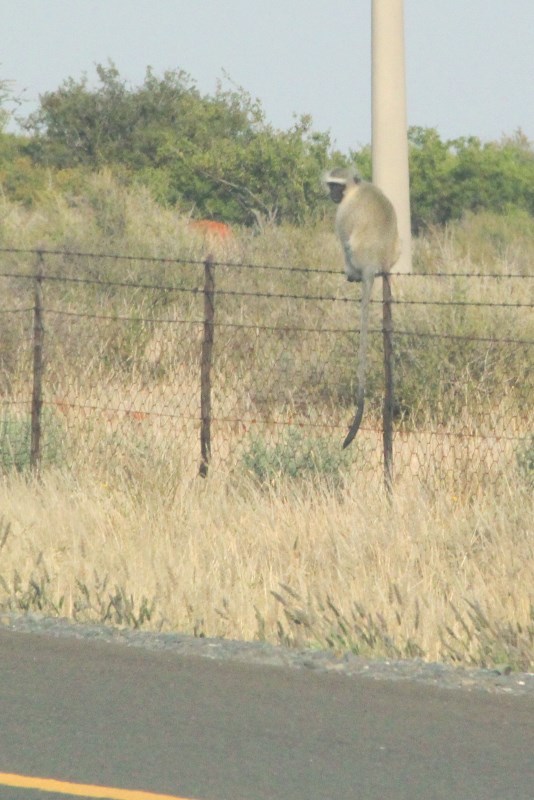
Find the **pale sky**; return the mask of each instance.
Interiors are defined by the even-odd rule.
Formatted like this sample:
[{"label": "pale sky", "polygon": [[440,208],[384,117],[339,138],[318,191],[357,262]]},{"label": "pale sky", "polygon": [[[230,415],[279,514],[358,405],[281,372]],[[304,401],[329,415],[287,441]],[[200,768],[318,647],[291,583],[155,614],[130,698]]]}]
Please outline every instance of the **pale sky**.
[{"label": "pale sky", "polygon": [[[79,79],[85,71],[93,84],[96,80],[94,65],[112,60],[125,80],[134,86],[142,83],[148,64],[159,77],[166,70],[183,69],[191,75],[202,93],[213,93],[224,73],[262,103],[268,121],[281,130],[291,126],[295,114],[311,113],[314,130],[330,132],[335,146],[345,152],[371,142],[370,82],[371,78],[370,0],[0,0],[0,78],[11,81],[15,92],[24,92],[24,116],[36,108],[40,93],[56,89],[68,77]],[[408,124],[437,128],[443,139],[472,135],[491,141],[520,128],[534,140],[534,0],[405,0]]]}]

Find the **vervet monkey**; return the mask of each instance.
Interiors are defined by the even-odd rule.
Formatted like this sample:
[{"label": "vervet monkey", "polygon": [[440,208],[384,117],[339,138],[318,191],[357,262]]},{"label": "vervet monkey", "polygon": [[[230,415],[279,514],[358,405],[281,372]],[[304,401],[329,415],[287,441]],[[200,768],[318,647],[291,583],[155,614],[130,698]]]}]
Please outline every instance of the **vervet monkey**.
[{"label": "vervet monkey", "polygon": [[324,182],[328,187],[331,199],[338,205],[335,227],[344,252],[346,278],[351,282],[362,282],[361,317],[357,375],[356,414],[343,444],[344,449],[352,442],[360,426],[364,408],[369,308],[373,282],[377,273],[388,272],[400,256],[400,243],[398,235],[396,214],[392,204],[379,188],[368,182],[362,180],[354,168],[336,168],[324,174]]}]

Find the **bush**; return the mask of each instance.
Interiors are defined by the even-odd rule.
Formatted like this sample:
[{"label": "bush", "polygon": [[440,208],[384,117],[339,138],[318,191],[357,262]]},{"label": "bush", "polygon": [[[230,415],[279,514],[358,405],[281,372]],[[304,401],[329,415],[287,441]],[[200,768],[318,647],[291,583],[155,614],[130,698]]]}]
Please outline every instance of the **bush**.
[{"label": "bush", "polygon": [[442,225],[452,220],[458,220],[467,212],[493,211],[498,214],[505,214],[512,209],[521,209],[531,215],[534,213],[534,153],[532,144],[520,130],[513,137],[504,137],[498,142],[483,143],[476,137],[463,137],[442,142],[436,130],[412,127],[409,132],[410,181],[412,220],[412,227],[415,234],[433,225]]},{"label": "bush", "polygon": [[307,437],[297,428],[290,428],[282,439],[275,444],[269,444],[262,438],[252,438],[249,448],[242,457],[242,465],[260,484],[272,484],[286,478],[294,481],[317,480],[324,481],[331,486],[341,485],[350,463],[349,455],[339,447],[339,442],[319,437]]},{"label": "bush", "polygon": [[[29,469],[31,452],[31,419],[29,415],[17,416],[8,410],[4,410],[0,418],[0,471],[5,474],[14,471],[21,473]],[[47,410],[42,416],[41,461],[48,466],[52,464],[58,465],[61,461],[63,433],[61,425],[55,414]]]},{"label": "bush", "polygon": [[202,95],[189,75],[183,71],[166,72],[162,78],[157,78],[149,68],[142,86],[129,88],[114,65],[96,65],[99,85],[95,90],[88,87],[87,76],[78,81],[68,78],[57,91],[43,94],[39,108],[24,124],[30,135],[30,150],[36,163],[58,169],[85,167],[94,170],[110,167],[127,172],[133,181],[145,181],[161,202],[178,206],[204,217],[251,225],[260,217],[295,223],[303,222],[327,200],[318,179],[331,154],[330,134],[312,132],[310,116],[303,116],[287,131],[277,131],[267,122],[261,105],[242,89],[218,87],[214,95]]}]

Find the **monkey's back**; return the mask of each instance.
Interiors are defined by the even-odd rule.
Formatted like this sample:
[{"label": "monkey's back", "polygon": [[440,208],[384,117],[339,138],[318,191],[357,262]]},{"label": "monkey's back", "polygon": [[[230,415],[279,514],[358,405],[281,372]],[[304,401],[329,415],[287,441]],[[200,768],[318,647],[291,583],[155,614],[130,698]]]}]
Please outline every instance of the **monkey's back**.
[{"label": "monkey's back", "polygon": [[378,271],[390,269],[400,255],[400,243],[398,237],[397,223],[395,211],[389,199],[373,184],[362,181],[349,191],[339,206],[336,218],[337,231],[346,251],[350,249],[353,266],[359,269],[373,268]]}]

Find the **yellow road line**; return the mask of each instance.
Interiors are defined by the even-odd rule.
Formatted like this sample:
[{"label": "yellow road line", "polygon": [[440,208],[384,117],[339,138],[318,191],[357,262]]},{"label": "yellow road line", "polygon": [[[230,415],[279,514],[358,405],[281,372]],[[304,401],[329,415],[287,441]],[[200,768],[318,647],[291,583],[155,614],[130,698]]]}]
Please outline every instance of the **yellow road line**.
[{"label": "yellow road line", "polygon": [[67,782],[39,777],[33,777],[0,772],[0,785],[29,789],[89,798],[103,798],[107,800],[189,800],[180,797],[138,790],[132,790]]}]

